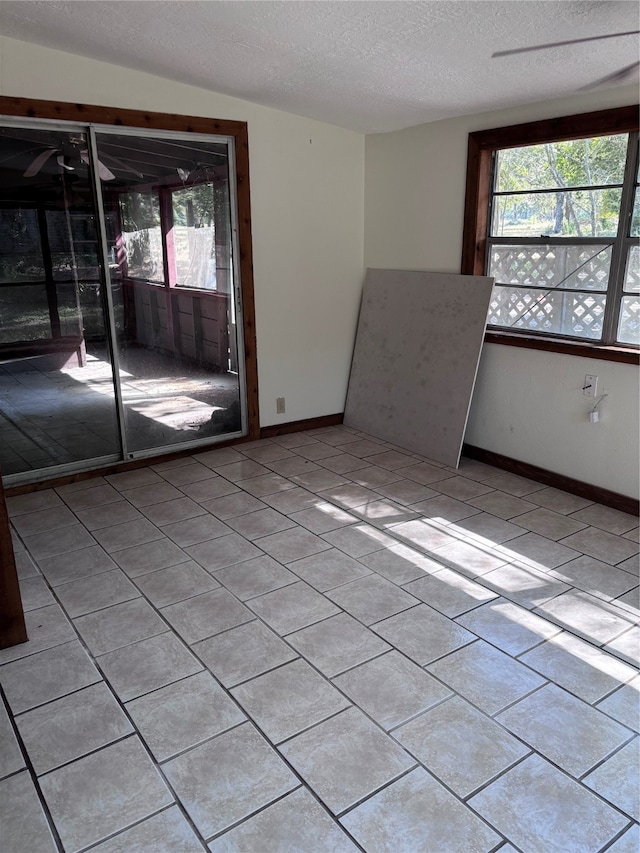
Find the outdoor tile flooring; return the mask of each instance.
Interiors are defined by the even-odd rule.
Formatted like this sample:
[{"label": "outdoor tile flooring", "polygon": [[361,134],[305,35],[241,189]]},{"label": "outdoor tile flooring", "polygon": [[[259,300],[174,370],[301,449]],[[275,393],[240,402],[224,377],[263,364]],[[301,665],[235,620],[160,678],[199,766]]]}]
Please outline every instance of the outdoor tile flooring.
[{"label": "outdoor tile flooring", "polygon": [[[68,352],[4,361],[0,367],[0,465],[5,476],[92,458],[119,456],[112,366],[105,348],[90,343],[85,366],[77,367],[77,359]],[[128,428],[140,446],[155,447],[189,441],[198,436],[198,429],[206,425],[215,409],[225,407],[238,395],[238,378],[234,373],[214,373],[205,366],[186,370],[183,362],[146,348],[120,348],[120,383]],[[168,476],[163,486],[176,483]]]},{"label": "outdoor tile flooring", "polygon": [[30,641],[0,652],[0,846],[1,852],[209,853],[512,853],[638,853],[640,696],[637,519],[468,459],[455,471],[342,426],[212,450],[133,471],[8,498]]}]

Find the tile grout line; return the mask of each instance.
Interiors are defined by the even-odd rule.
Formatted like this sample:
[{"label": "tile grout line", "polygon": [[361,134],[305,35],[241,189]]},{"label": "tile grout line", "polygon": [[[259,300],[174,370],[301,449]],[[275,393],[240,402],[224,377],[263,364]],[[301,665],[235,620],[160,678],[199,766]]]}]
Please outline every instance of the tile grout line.
[{"label": "tile grout line", "polygon": [[[313,668],[316,673],[320,675],[323,679],[325,681],[332,685],[334,689],[338,689],[332,682],[330,678],[317,670],[312,664],[303,657],[299,657],[299,653],[298,651],[294,649],[295,652],[298,657],[297,659],[305,660],[306,663]],[[176,631],[172,626],[169,626],[169,629],[173,634],[178,636],[182,643],[187,647],[188,647],[191,653],[194,654],[191,644],[185,642]],[[420,666],[420,668],[424,670],[424,667],[423,667],[416,663],[413,659],[409,657],[398,649],[396,648],[395,650],[412,663],[416,665]],[[343,584],[339,584],[338,587],[333,587],[328,590],[324,592],[320,592],[320,591],[312,587],[311,588],[317,593],[325,598],[327,598],[325,592],[331,591],[332,589],[339,588],[339,587],[345,585]],[[373,623],[370,625],[366,625],[363,623],[358,619],[351,614],[347,614],[352,618],[356,618],[356,621],[360,622],[367,630],[373,630],[372,625],[374,625],[378,623]],[[403,610],[399,611],[399,613],[407,612],[409,610],[413,609],[418,606],[419,606],[419,603],[425,603],[421,601],[420,602],[415,604],[410,607]],[[390,733],[383,729],[379,724],[374,721],[376,720],[372,720],[372,722],[386,734],[391,736]],[[246,603],[237,598],[233,593],[225,587],[224,587],[224,583],[222,586],[232,595],[242,604],[244,605]],[[230,689],[225,688],[222,684],[221,686],[222,690],[228,695],[230,696]],[[134,725],[134,731],[137,736],[142,740],[144,746],[144,739],[142,739],[136,727]],[[508,654],[508,656],[514,660],[518,660],[515,656],[505,652],[504,651],[503,649],[498,649],[504,653]],[[623,629],[622,634],[618,636],[620,636],[625,633],[632,627],[633,627],[633,623],[629,623],[629,628]],[[610,695],[614,693],[624,685],[620,684],[622,685],[618,685],[618,687],[613,688]],[[477,576],[473,578],[473,582],[478,582],[482,585],[481,579]],[[394,581],[390,581],[388,582],[393,583],[393,585],[399,589],[403,589],[400,585],[393,582]],[[159,612],[160,608],[157,607],[151,603],[151,607],[155,610],[153,611]],[[217,581],[217,580],[210,570],[206,569],[203,569],[209,574]],[[306,625],[302,628],[295,630],[304,630],[304,628],[311,627],[312,624],[318,624],[318,622],[314,623],[311,623],[311,625]],[[373,796],[373,794],[369,794],[364,798],[363,798],[362,802],[366,801],[371,796]],[[429,710],[433,710],[430,708],[425,711],[417,715],[417,716],[421,716],[424,714],[428,713]],[[286,639],[287,634],[283,637],[279,638],[284,641],[287,645],[289,645]],[[608,755],[607,757],[600,762],[601,764],[607,761],[611,756],[612,755]],[[251,721],[254,726],[257,726],[256,722],[249,716],[249,720]],[[226,631],[233,630],[234,627],[239,627],[237,626],[233,626],[232,628],[226,629],[225,628],[225,632],[219,632],[221,633],[225,633]],[[209,674],[213,675],[206,665],[205,664],[205,669]],[[133,582],[133,583],[137,588],[137,585],[135,581],[135,579],[131,578],[128,579]],[[141,597],[149,603],[149,601],[143,593]],[[268,630],[273,631],[273,630],[270,625],[266,623]],[[313,728],[317,725],[319,725],[322,723],[318,723],[313,726],[312,726],[305,730],[306,731],[310,730],[309,729],[309,728]],[[537,644],[535,647],[542,644],[543,643],[547,641],[542,639],[541,643]],[[631,738],[625,743],[630,743],[634,736],[632,734]],[[262,624],[265,624],[263,620],[262,621],[260,617],[257,617],[258,621],[262,622]],[[96,660],[95,659],[92,653],[90,653],[90,658],[94,660]],[[119,704],[123,704],[125,703],[120,703],[120,701],[116,695],[116,700]],[[380,657],[387,653],[388,652],[384,652],[376,657]],[[517,702],[521,699],[526,697],[520,697],[520,699],[513,703],[511,704],[517,704]],[[370,572],[374,573],[375,574],[379,574],[374,570],[370,570]],[[447,617],[445,618],[449,618],[451,622],[454,622],[455,620],[450,618],[451,617]],[[592,772],[596,768],[592,768],[592,769],[588,771],[588,773]],[[154,765],[158,765],[157,764],[153,758],[151,760],[153,761]],[[388,783],[389,785],[393,783],[393,781],[398,781],[396,780],[395,779]],[[58,602],[57,596],[54,595],[54,599]],[[297,734],[292,736],[292,737],[296,737],[297,735],[301,733],[302,732],[298,732]],[[439,784],[445,784],[440,780],[438,779]],[[416,547],[413,543],[408,547]],[[542,688],[537,688],[531,692],[536,692],[537,689],[541,689]],[[602,700],[606,697],[601,697],[601,699],[597,701],[604,701]],[[306,785],[307,784],[303,782],[305,789],[307,789]],[[450,654],[454,654],[456,650],[453,651],[448,654]],[[605,802],[609,802],[603,798],[600,798]],[[455,691],[451,691],[455,694],[453,695],[458,695]],[[341,608],[340,608],[341,612],[346,612]],[[327,620],[323,619],[318,621],[321,621],[319,622],[325,621]],[[351,703],[351,700],[347,697],[346,697],[350,703]],[[454,795],[458,800],[461,799],[457,797],[457,795]],[[305,579],[301,579],[303,583],[307,582],[303,580]],[[589,707],[596,707],[593,705],[589,705]],[[267,742],[271,743],[270,742],[269,739],[267,737]],[[46,584],[47,583],[48,585],[46,578],[44,578]],[[363,709],[358,709],[363,713],[366,713],[361,710]],[[492,782],[496,780],[494,778],[491,783],[487,784],[492,784]],[[447,689],[451,690],[452,689],[447,686]],[[538,754],[534,749],[534,754]],[[447,654],[442,657],[446,657],[449,655]],[[254,678],[261,677],[259,676],[254,676]],[[529,651],[532,649],[528,649],[524,651]],[[363,664],[359,664],[355,666],[360,666]],[[277,669],[281,667],[276,667],[273,669]],[[252,679],[248,679],[247,681],[250,681],[254,679]],[[384,550],[384,546],[383,548],[379,549],[380,550]],[[81,638],[80,637],[80,642],[83,642]],[[526,652],[522,652],[519,654],[523,654]],[[202,661],[198,659],[202,665]],[[619,750],[615,750],[613,754]],[[515,765],[512,765],[509,769],[510,769]],[[64,645],[64,643],[60,644],[57,645]],[[217,679],[215,679],[215,676],[213,676],[216,681],[217,683]],[[194,748],[196,747],[190,747],[189,749]],[[242,713],[247,713],[245,712],[244,712],[244,708]],[[495,713],[501,713],[501,711],[497,712]],[[218,735],[213,736],[217,738]],[[277,632],[276,631],[276,636],[278,636]],[[229,830],[224,830],[224,832],[228,831]],[[359,561],[357,557],[355,559]],[[284,587],[282,587],[277,588],[280,589]],[[66,610],[65,612],[63,607],[63,610],[66,614]],[[471,608],[472,610],[477,608]],[[326,617],[328,619],[332,617]],[[377,633],[374,630],[373,633]],[[217,634],[215,635],[211,635],[213,636],[217,636]],[[490,643],[489,641],[489,645],[493,645]],[[426,666],[430,664],[428,664],[423,665]],[[367,714],[368,719],[372,719],[368,717],[368,715]],[[560,767],[561,772],[565,773],[563,772]],[[430,775],[434,775],[432,772]],[[266,809],[269,806],[265,806]],[[237,564],[231,564],[234,565],[239,565]],[[286,665],[287,664],[283,664],[282,666]],[[356,667],[352,667],[351,669],[355,668]],[[246,681],[244,682],[241,683],[247,683]],[[620,749],[623,748],[621,745]],[[344,828],[341,827],[343,830],[344,832]],[[557,624],[555,623],[551,622],[553,623],[551,624]],[[294,632],[296,631],[292,632],[290,633],[296,633]],[[183,679],[177,679],[179,680],[177,681],[181,680]],[[443,702],[447,700],[442,700]],[[494,719],[490,717],[489,719]],[[320,722],[325,722],[324,720]],[[408,772],[406,773],[410,772],[412,771],[406,771]],[[335,615],[339,615],[337,614],[332,614]],[[386,618],[390,618],[388,617],[383,617]],[[208,639],[206,638],[201,638],[204,639]],[[177,683],[175,682],[170,682],[173,683]],[[354,707],[352,704],[351,707]],[[358,707],[357,704],[355,707]],[[188,748],[186,751],[189,751]],[[74,552],[70,552],[68,553],[72,553]],[[280,562],[278,561],[276,560],[276,562]],[[453,570],[455,571],[455,567]],[[257,596],[255,597],[259,597],[261,596]],[[481,606],[483,605],[479,605],[477,606]],[[194,642],[198,642],[200,641],[196,641]],[[196,653],[196,657],[197,659],[197,655]],[[443,658],[439,658],[440,660]],[[263,674],[265,673],[261,673],[261,675]],[[236,685],[234,686],[238,686],[240,685]],[[158,688],[156,689],[160,689],[162,688]],[[156,691],[152,691],[150,692],[154,692]],[[443,703],[439,703],[437,704],[441,704]],[[584,704],[588,704],[590,703],[586,703]],[[504,710],[506,709],[502,709],[500,710]],[[503,772],[507,772],[506,770]],[[437,777],[433,777],[437,779]],[[570,777],[568,778],[572,778],[574,777]],[[432,663],[432,660],[431,662],[428,663]],[[415,769],[415,766],[414,768],[411,769]],[[242,823],[243,821],[239,822]],[[331,601],[331,599],[328,600]],[[571,633],[570,630],[569,633]],[[171,787],[170,790],[172,790]],[[387,532],[389,531],[384,531]],[[266,534],[269,535],[271,534]],[[343,553],[345,552],[340,552]],[[509,564],[508,562],[507,565]],[[385,576],[380,576],[383,577]],[[344,582],[347,583],[349,582]],[[276,591],[278,590],[273,590]],[[268,593],[263,593],[266,594]],[[181,599],[184,600],[186,599]],[[247,599],[250,600],[252,599]],[[393,643],[392,646],[393,648]],[[108,685],[108,680],[107,683]],[[144,694],[147,695],[149,694]],[[449,698],[451,697],[446,697]],[[467,701],[469,700],[464,700]],[[506,706],[509,707],[511,706]],[[342,712],[337,712],[340,713]],[[258,728],[260,731],[259,727]],[[217,733],[220,734],[222,733]],[[145,747],[146,749],[146,744]],[[549,759],[544,759],[547,760]],[[416,765],[419,766],[421,765]],[[592,789],[587,789],[590,790]],[[590,792],[593,793],[595,792]],[[625,830],[626,832],[626,827]]]},{"label": "tile grout line", "polygon": [[87,846],[80,848],[76,853],[89,853],[89,851],[94,850],[100,845],[117,838],[126,832],[167,811],[175,806],[179,807],[178,802],[166,804],[167,805],[140,819],[128,826],[124,829],[110,834]]},{"label": "tile grout line", "polygon": [[[230,691],[221,684],[216,677],[193,650],[190,644],[186,643],[177,633],[173,627],[169,625],[169,630],[162,633],[166,633],[170,632],[177,636],[184,645],[188,648],[190,653],[194,655],[204,670],[199,670],[207,672],[216,682],[223,691],[229,700],[233,702],[240,711],[245,715],[246,719],[229,729],[221,731],[199,743],[186,748],[179,753],[178,755],[172,756],[161,763],[156,761],[149,748],[146,743],[146,742],[129,713],[125,702],[121,700],[114,688],[111,685],[110,681],[103,671],[99,663],[99,655],[97,658],[86,645],[82,637],[78,637],[78,640],[83,646],[90,659],[94,662],[101,676],[104,684],[105,683],[121,710],[126,716],[133,728],[133,732],[128,735],[108,744],[104,745],[89,753],[83,755],[66,763],[64,766],[68,766],[86,757],[86,755],[94,753],[113,745],[114,742],[118,742],[126,739],[135,736],[140,743],[141,743],[153,765],[161,772],[161,777],[174,798],[175,804],[177,804],[183,814],[183,817],[186,817],[193,830],[196,830],[197,835],[200,839],[204,839],[204,836],[200,834],[187,812],[176,792],[166,776],[161,770],[163,764],[181,755],[185,754],[200,746],[205,743],[215,739],[225,733],[249,722],[253,726],[260,732],[265,739],[271,749],[276,752],[276,753],[282,761],[286,763],[292,773],[293,772],[300,781],[301,786],[310,791],[315,797],[315,793],[300,775],[281,754],[274,743],[267,736],[255,720],[253,719],[233,696]],[[163,686],[168,686],[177,683],[182,680],[184,680],[192,676],[186,676]],[[161,686],[160,688],[156,688],[143,695],[149,695],[163,688]],[[129,825],[115,834],[117,835],[132,827],[130,827]],[[131,645],[135,645],[135,642],[134,642],[119,648],[126,648]],[[127,701],[133,701],[136,699],[141,698],[141,696],[137,696]],[[151,604],[155,611],[159,612],[158,608]],[[244,818],[242,822],[243,822],[253,815],[251,815]],[[268,803],[265,807],[266,808],[273,803]],[[255,621],[261,621],[257,616]],[[99,844],[106,839],[100,839]],[[343,831],[347,831],[342,827],[340,827]],[[323,680],[327,678],[322,675]],[[298,652],[298,659],[301,659]],[[281,636],[280,640],[285,640]],[[47,808],[47,814],[49,814],[48,807]],[[223,831],[224,832],[228,831],[228,828]],[[233,630],[233,628],[229,628],[228,630]],[[194,642],[203,642],[201,640]],[[65,697],[56,697],[60,699]],[[313,729],[314,726],[308,727]],[[266,626],[271,630],[270,626]],[[153,635],[157,637],[161,635]],[[202,638],[204,640],[210,638]],[[298,731],[295,736],[300,733]],[[319,722],[326,722],[323,720]],[[331,812],[328,813],[332,816]],[[246,624],[245,622],[240,624]],[[355,707],[352,704],[351,707]],[[52,773],[53,771],[47,771]],[[52,588],[52,593],[54,592]],[[236,625],[235,627],[240,627]],[[218,636],[214,634],[213,636]],[[319,723],[315,725],[321,724]]]},{"label": "tile grout line", "polygon": [[[111,747],[115,743],[134,737],[144,750],[153,767],[155,767],[167,789],[174,798],[174,804],[176,804],[192,829],[195,833],[197,838],[203,840],[203,836],[199,832],[186,811],[180,799],[166,777],[164,773],[160,771],[160,766],[151,753],[151,751],[134,721],[129,713],[125,703],[112,686],[110,681],[104,672],[96,656],[91,651],[86,644],[83,638],[72,623],[71,624],[76,634],[76,641],[81,644],[90,661],[92,661],[98,672],[101,677],[102,681],[110,692],[112,698],[118,706],[120,710],[125,716],[132,728],[132,732],[128,735],[117,739],[92,751],[74,759],[63,766],[69,766],[74,763],[83,759],[89,754],[93,754],[107,748]],[[46,808],[46,812],[51,824],[55,829],[56,837],[59,837],[57,828],[48,807],[45,802]],[[130,828],[130,825],[118,830],[118,834]],[[100,843],[106,839],[102,838],[96,843]],[[54,772],[59,767],[47,772]],[[62,843],[60,840],[61,849],[64,850]],[[51,589],[52,594],[55,596],[54,590]],[[148,819],[150,815],[147,815],[144,820]],[[177,638],[185,645],[181,638]],[[41,793],[41,797],[44,802],[44,797]],[[38,789],[40,792],[40,787],[38,782]],[[66,698],[64,696],[55,698]],[[59,601],[58,606],[62,607]],[[36,775],[35,779],[40,779]],[[173,632],[172,628],[168,629]],[[202,665],[202,661],[198,662]]]},{"label": "tile grout line", "polygon": [[31,758],[17,726],[5,693],[4,688],[0,682],[0,703],[4,702],[4,706],[15,738],[19,746],[25,766],[19,770],[2,780],[16,776],[26,770],[33,785],[47,825],[59,853],[65,853],[65,849],[40,785],[39,780],[32,763]]}]

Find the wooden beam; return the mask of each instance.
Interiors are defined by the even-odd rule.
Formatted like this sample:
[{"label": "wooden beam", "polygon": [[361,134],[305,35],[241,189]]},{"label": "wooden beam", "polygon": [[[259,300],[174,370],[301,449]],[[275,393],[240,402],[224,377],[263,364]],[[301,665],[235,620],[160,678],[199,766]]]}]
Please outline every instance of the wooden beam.
[{"label": "wooden beam", "polygon": [[0,648],[5,648],[28,641],[13,548],[7,508],[2,480],[0,475]]}]

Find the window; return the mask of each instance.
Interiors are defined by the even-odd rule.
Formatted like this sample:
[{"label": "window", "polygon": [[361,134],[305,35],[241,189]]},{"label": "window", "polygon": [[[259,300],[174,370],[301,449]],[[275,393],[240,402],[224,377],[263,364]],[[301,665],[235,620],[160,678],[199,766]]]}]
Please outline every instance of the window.
[{"label": "window", "polygon": [[118,196],[120,217],[122,225],[121,240],[129,278],[158,282],[164,282],[163,254],[158,192],[149,190],[142,192],[125,192]]},{"label": "window", "polygon": [[463,273],[493,275],[495,282],[488,318],[489,333],[498,332],[502,338],[519,338],[519,344],[553,340],[571,345],[626,348],[640,344],[640,193],[638,189],[638,152],[637,109],[626,108],[470,134],[463,265]]}]

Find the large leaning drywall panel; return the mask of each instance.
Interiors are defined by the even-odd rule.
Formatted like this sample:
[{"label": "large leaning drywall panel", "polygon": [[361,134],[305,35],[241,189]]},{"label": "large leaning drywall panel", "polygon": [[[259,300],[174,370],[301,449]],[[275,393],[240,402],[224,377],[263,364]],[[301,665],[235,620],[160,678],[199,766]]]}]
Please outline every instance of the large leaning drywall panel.
[{"label": "large leaning drywall panel", "polygon": [[345,424],[447,465],[458,466],[482,345],[493,278],[413,271],[369,269],[366,276],[344,416]]}]

